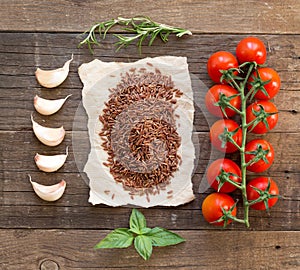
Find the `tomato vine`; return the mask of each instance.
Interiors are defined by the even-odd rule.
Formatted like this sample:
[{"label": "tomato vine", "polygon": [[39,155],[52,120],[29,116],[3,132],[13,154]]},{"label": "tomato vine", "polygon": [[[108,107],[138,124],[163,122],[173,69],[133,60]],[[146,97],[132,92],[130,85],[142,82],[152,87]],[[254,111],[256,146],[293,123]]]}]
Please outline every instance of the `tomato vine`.
[{"label": "tomato vine", "polygon": [[[213,146],[222,152],[231,153],[236,151],[240,151],[240,159],[241,179],[240,183],[236,183],[230,178],[228,173],[224,174],[223,167],[225,163],[220,162],[219,173],[214,180],[207,180],[211,183],[217,181],[219,186],[217,190],[220,191],[225,182],[234,186],[232,190],[239,189],[242,195],[244,212],[243,219],[238,218],[232,212],[235,208],[229,200],[223,203],[221,208],[218,206],[222,197],[216,194],[216,198],[215,203],[209,198],[210,206],[208,207],[208,197],[204,199],[202,206],[202,211],[206,220],[214,225],[218,225],[222,224],[224,227],[232,221],[243,223],[246,227],[250,227],[249,216],[249,208],[263,210],[267,210],[276,203],[279,196],[278,188],[274,180],[270,178],[259,177],[249,182],[247,180],[247,170],[255,172],[263,172],[271,166],[274,158],[274,152],[271,144],[264,140],[254,140],[247,143],[247,133],[251,132],[259,134],[263,134],[271,129],[277,124],[278,112],[274,104],[269,101],[262,101],[258,98],[267,99],[273,98],[278,93],[280,85],[280,79],[276,71],[270,68],[262,67],[266,58],[266,50],[262,42],[258,38],[250,37],[242,40],[237,46],[238,66],[235,65],[237,61],[232,54],[222,51],[213,54],[208,61],[208,73],[214,82],[218,76],[220,82],[218,96],[215,93],[213,97],[206,98],[206,105],[209,111],[215,115],[224,118],[215,122],[210,131],[210,136]],[[238,115],[240,119],[240,125],[230,119],[224,119],[229,117],[225,112],[229,110]],[[228,84],[237,91],[237,95],[233,90],[231,96],[220,86]],[[240,104],[233,105],[231,100],[239,96]],[[247,104],[253,101],[253,99],[257,99],[256,103],[250,104],[247,111]],[[220,112],[216,113],[212,106],[217,107]],[[242,134],[239,140],[236,137],[238,132]],[[213,92],[211,87],[207,95]],[[227,206],[227,210],[225,212],[223,204]],[[251,183],[255,183],[258,186],[252,186]],[[224,69],[224,62],[226,62],[226,69]],[[221,220],[227,221],[220,224]],[[264,208],[258,205],[264,204]],[[260,181],[265,183],[259,185]],[[213,215],[215,220],[211,221]],[[214,203],[216,207],[211,207]],[[216,211],[220,214],[216,216]],[[262,73],[262,70],[268,74]]]}]

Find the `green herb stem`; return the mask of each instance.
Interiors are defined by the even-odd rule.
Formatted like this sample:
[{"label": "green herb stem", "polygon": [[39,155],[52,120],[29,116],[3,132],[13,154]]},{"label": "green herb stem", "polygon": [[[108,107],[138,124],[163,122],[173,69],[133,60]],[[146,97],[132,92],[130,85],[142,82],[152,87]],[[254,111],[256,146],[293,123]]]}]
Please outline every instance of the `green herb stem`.
[{"label": "green herb stem", "polygon": [[[84,34],[88,33],[87,37],[79,43],[79,47],[86,44],[92,53],[93,53],[92,45],[100,45],[101,39],[105,39],[107,33],[110,29],[116,25],[127,26],[123,29],[129,33],[134,34],[133,36],[127,36],[120,34],[114,34],[114,36],[118,38],[118,42],[114,43],[118,46],[117,50],[132,43],[133,41],[137,41],[137,45],[140,51],[144,40],[149,37],[149,41],[148,45],[151,46],[156,38],[160,37],[163,42],[167,42],[169,34],[174,34],[179,38],[185,35],[192,35],[191,31],[185,29],[164,24],[153,21],[152,19],[146,16],[135,16],[137,17],[128,18],[118,17],[117,19],[113,19],[106,21],[97,23],[91,26],[89,30],[85,31]],[[99,37],[97,39],[97,33]]]}]

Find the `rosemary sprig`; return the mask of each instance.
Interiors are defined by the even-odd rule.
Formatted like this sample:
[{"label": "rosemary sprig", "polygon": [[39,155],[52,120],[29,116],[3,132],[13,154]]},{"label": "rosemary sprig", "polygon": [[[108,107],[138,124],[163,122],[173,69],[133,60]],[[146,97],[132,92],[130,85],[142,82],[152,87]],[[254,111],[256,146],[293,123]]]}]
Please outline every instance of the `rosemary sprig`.
[{"label": "rosemary sprig", "polygon": [[160,37],[163,42],[167,42],[170,34],[176,34],[177,37],[181,37],[184,35],[192,35],[192,32],[188,30],[159,23],[154,21],[150,18],[146,16],[139,16],[135,17],[129,18],[118,17],[117,19],[113,19],[94,24],[90,29],[84,32],[84,34],[87,34],[86,38],[79,43],[79,47],[86,43],[91,53],[93,53],[92,45],[100,45],[101,40],[105,39],[107,33],[112,27],[116,25],[120,25],[125,26],[124,30],[135,35],[126,36],[121,34],[114,34],[114,36],[118,38],[119,41],[115,43],[118,46],[117,51],[121,48],[130,44],[134,41],[137,41],[137,45],[141,53],[141,47],[145,39],[149,38],[148,46],[151,46],[156,38]]}]

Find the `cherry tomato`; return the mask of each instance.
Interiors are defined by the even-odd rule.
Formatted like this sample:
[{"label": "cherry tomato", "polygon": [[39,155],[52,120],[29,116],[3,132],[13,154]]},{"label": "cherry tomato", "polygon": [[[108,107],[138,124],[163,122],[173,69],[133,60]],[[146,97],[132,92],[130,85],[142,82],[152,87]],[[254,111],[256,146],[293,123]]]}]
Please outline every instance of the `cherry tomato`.
[{"label": "cherry tomato", "polygon": [[[255,121],[255,119],[259,119],[265,115],[265,120],[261,121],[253,128],[252,129],[253,125],[252,125],[247,129],[256,134],[263,134],[273,129],[276,125],[278,121],[278,111],[276,107],[272,102],[264,100],[262,100],[251,104],[247,107],[246,112],[246,119],[247,123],[250,123],[251,121]],[[273,115],[268,115],[268,114],[272,114]]]},{"label": "cherry tomato", "polygon": [[238,150],[238,148],[232,143],[228,141],[223,143],[220,137],[223,137],[223,134],[226,128],[230,133],[236,130],[238,131],[233,135],[232,136],[233,140],[237,143],[237,145],[241,146],[242,142],[242,131],[238,124],[234,121],[230,119],[220,119],[213,124],[210,130],[210,139],[211,141],[213,146],[221,152],[232,153]]},{"label": "cherry tomato", "polygon": [[221,70],[227,70],[231,68],[237,68],[238,66],[238,62],[235,56],[229,52],[224,51],[220,51],[211,55],[207,63],[207,70],[210,77],[214,82],[219,83],[220,83],[220,79],[222,75],[220,71]]},{"label": "cherry tomato", "polygon": [[236,48],[236,55],[239,63],[241,64],[245,62],[254,62],[254,61],[258,64],[264,64],[266,60],[267,53],[266,48],[263,42],[259,39],[255,37],[249,37],[242,39],[238,44]]},{"label": "cherry tomato", "polygon": [[[218,159],[209,165],[207,172],[207,179],[210,186],[216,190],[218,190],[219,183],[218,182],[216,178],[218,177],[220,178],[224,177],[224,178],[228,177],[231,180],[235,182],[240,183],[241,181],[241,171],[239,167],[236,163],[229,159]],[[219,192],[228,193],[233,191],[237,188],[235,186],[228,182],[224,182],[224,183],[219,191]]]},{"label": "cherry tomato", "polygon": [[[235,203],[233,199],[233,198],[226,194],[222,193],[212,193],[205,198],[202,204],[202,213],[204,217],[204,219],[208,222],[214,222],[216,221],[223,216],[222,209],[222,208],[228,211],[233,207]],[[219,221],[221,222],[212,223],[210,224],[218,226],[222,226],[224,225],[224,221]],[[232,216],[236,216],[237,209],[238,208],[234,207],[231,213]],[[232,221],[230,218],[226,224],[230,224]]]},{"label": "cherry tomato", "polygon": [[245,159],[246,163],[247,163],[255,158],[255,154],[251,154],[246,152],[258,151],[260,156],[263,156],[263,152],[265,152],[265,159],[268,161],[266,162],[262,159],[260,159],[252,164],[252,165],[247,166],[247,170],[253,172],[262,172],[266,170],[272,165],[274,158],[274,150],[272,146],[268,141],[261,139],[254,139],[246,144],[245,149]]},{"label": "cherry tomato", "polygon": [[[238,109],[240,108],[241,104],[241,100],[240,96],[238,96],[231,98],[229,97],[239,94],[237,90],[230,86],[229,85],[217,84],[210,88],[206,95],[205,99],[205,103],[207,108],[209,112],[216,116],[220,117],[224,117],[225,116],[220,107],[215,105],[215,103],[219,102],[221,96],[221,102],[222,100],[223,99],[227,99],[229,98],[228,102],[234,107]],[[224,108],[225,113],[227,117],[231,117],[237,113],[233,110],[229,108]]]},{"label": "cherry tomato", "polygon": [[[250,83],[257,85],[259,90],[257,92],[254,96],[257,99],[262,100],[266,100],[271,99],[279,92],[281,83],[280,78],[278,74],[274,69],[268,67],[264,67],[262,68],[258,68],[257,71],[254,71],[248,81],[249,82],[248,87],[249,91],[250,90],[252,86]],[[270,80],[270,82],[262,86],[260,82],[258,80],[258,73],[261,80],[262,82],[266,82],[266,81]],[[262,91],[262,87],[264,87],[268,95],[267,95]]]},{"label": "cherry tomato", "polygon": [[[247,198],[249,201],[258,199],[260,196],[259,192],[254,189],[255,188],[259,189],[259,190],[263,191],[262,196],[264,192],[266,196],[266,200],[268,204],[268,208],[270,208],[275,205],[278,200],[279,190],[277,185],[275,181],[270,178],[266,177],[259,177],[250,181],[246,186]],[[264,201],[262,201],[254,204],[250,206],[252,208],[256,210],[265,210],[266,208]],[[275,195],[275,197],[268,198],[269,195]],[[269,184],[270,184],[268,191],[267,189]]]}]

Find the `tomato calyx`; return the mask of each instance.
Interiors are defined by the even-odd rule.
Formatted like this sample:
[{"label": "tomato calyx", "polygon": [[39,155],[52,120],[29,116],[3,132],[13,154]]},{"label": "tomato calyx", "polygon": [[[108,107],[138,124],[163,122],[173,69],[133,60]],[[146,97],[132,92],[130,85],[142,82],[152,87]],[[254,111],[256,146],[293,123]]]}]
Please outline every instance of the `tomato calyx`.
[{"label": "tomato calyx", "polygon": [[232,68],[225,70],[220,70],[220,72],[222,75],[220,79],[222,83],[224,81],[234,87],[232,84],[235,81],[243,81],[245,78],[241,76],[236,75],[239,74],[243,74],[244,72],[244,68],[247,66],[251,66],[251,70],[254,69],[256,70],[260,65],[259,65],[255,62],[245,62],[236,67],[237,68]]},{"label": "tomato calyx", "polygon": [[233,138],[234,135],[238,132],[240,128],[238,127],[234,130],[233,131],[229,131],[227,127],[225,127],[223,133],[221,133],[218,137],[220,140],[222,144],[221,145],[222,148],[225,148],[227,143],[229,142],[231,143],[239,149],[240,149],[240,147]]},{"label": "tomato calyx", "polygon": [[259,66],[263,66],[258,64],[254,61],[250,61],[252,62],[245,62],[239,65],[240,70],[241,69],[244,68],[244,67],[249,65],[250,67],[250,65],[253,66],[254,69],[257,69]]},{"label": "tomato calyx", "polygon": [[219,175],[216,178],[217,183],[218,181],[218,190],[216,191],[220,192],[220,190],[225,183],[227,182],[231,184],[240,189],[241,189],[241,187],[240,183],[236,182],[232,180],[231,181],[231,177],[242,178],[238,175],[230,172],[227,172],[222,168],[220,171]]},{"label": "tomato calyx", "polygon": [[210,222],[210,224],[221,223],[223,223],[223,228],[226,228],[229,223],[233,220],[234,221],[241,222],[241,220],[237,218],[233,214],[233,212],[237,205],[238,201],[236,201],[227,211],[225,208],[221,207],[220,208],[222,212],[223,215],[218,219],[214,221]]},{"label": "tomato calyx", "polygon": [[256,68],[255,71],[256,77],[253,73],[251,77],[254,80],[249,83],[252,86],[247,95],[246,94],[246,98],[248,98],[250,94],[250,101],[252,101],[253,100],[255,95],[256,95],[258,91],[260,91],[265,95],[268,97],[270,97],[269,94],[264,86],[271,82],[271,79],[264,81],[262,80],[260,75]]},{"label": "tomato calyx", "polygon": [[225,110],[227,108],[229,108],[234,111],[240,114],[242,112],[235,107],[230,104],[230,101],[239,96],[240,96],[240,94],[230,95],[232,96],[227,96],[223,93],[220,93],[219,96],[219,101],[215,103],[214,104],[214,105],[219,107],[226,118],[228,118],[227,114]]},{"label": "tomato calyx", "polygon": [[246,151],[245,154],[255,155],[254,156],[253,160],[252,158],[247,164],[246,162],[246,167],[250,166],[259,161],[259,160],[263,160],[267,165],[269,162],[267,158],[268,153],[270,152],[270,148],[264,150],[262,145],[260,144],[258,144],[256,150],[252,151]]},{"label": "tomato calyx", "polygon": [[258,111],[253,108],[252,107],[252,112],[253,114],[256,118],[247,124],[247,128],[251,127],[249,131],[249,132],[253,131],[253,130],[260,122],[264,123],[268,131],[269,130],[270,130],[269,124],[267,120],[267,118],[275,114],[278,114],[278,112],[274,112],[270,113],[265,111],[264,107],[260,104],[258,104],[259,108],[259,110]]},{"label": "tomato calyx", "polygon": [[225,70],[220,70],[220,72],[222,75],[220,79],[221,84],[223,82],[225,82],[231,84],[232,81],[237,80],[242,80],[244,79],[236,74],[238,74],[242,72],[240,68],[238,67],[236,68],[232,68]]},{"label": "tomato calyx", "polygon": [[272,194],[270,193],[271,183],[270,179],[268,179],[268,184],[265,190],[260,189],[254,186],[250,185],[251,188],[257,192],[259,196],[257,199],[253,200],[249,200],[248,205],[250,206],[260,202],[263,202],[265,206],[266,211],[269,211],[269,199],[278,198],[282,197],[281,196],[277,194]]}]

